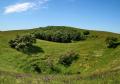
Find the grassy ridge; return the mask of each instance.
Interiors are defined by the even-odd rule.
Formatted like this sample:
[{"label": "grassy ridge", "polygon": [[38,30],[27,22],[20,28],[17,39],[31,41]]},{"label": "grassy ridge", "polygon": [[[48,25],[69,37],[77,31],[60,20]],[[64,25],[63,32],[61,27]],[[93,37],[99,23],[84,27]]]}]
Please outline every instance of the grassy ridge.
[{"label": "grassy ridge", "polygon": [[[95,84],[99,82],[100,84],[105,82],[109,82],[112,79],[111,84],[115,82],[120,82],[118,79],[119,77],[120,76],[115,74],[120,74],[120,69],[119,71],[120,63],[120,51],[119,53],[120,48],[119,46],[115,49],[107,49],[104,40],[105,40],[107,36],[114,36],[119,38],[120,36],[119,34],[118,34],[107,32],[90,31],[90,38],[84,41],[78,41],[70,43],[59,43],[41,40],[37,40],[37,44],[34,44],[37,46],[41,48],[42,52],[31,54],[29,57],[28,55],[21,52],[16,51],[16,50],[9,47],[8,45],[8,41],[13,38],[15,38],[16,35],[22,35],[34,32],[35,31],[40,31],[40,29],[33,29],[31,30],[26,30],[8,31],[0,32],[0,70],[3,71],[10,73],[25,73],[25,72],[22,67],[29,66],[31,62],[32,64],[32,60],[37,59],[42,59],[47,58],[52,59],[52,63],[56,63],[61,54],[71,50],[73,50],[78,53],[79,53],[80,56],[78,60],[73,63],[72,64],[71,66],[66,68],[60,66],[62,70],[62,73],[68,73],[75,74],[71,76],[63,75],[55,75],[55,76],[52,81],[57,84],[66,83],[72,82],[74,84],[81,83]],[[5,78],[5,76],[8,77],[4,80],[15,80],[12,82],[16,82],[16,76],[6,75],[1,75],[1,80],[2,82],[2,77]],[[38,75],[36,79],[36,76],[33,76],[32,80],[37,79],[42,81],[40,82],[44,82],[45,81],[40,79],[43,79],[47,76],[40,76]],[[18,81],[24,80],[27,81],[31,80],[31,78],[19,79],[19,77],[18,76]],[[79,76],[82,77],[87,77],[84,79],[79,79]],[[75,78],[77,80],[73,81],[69,81]],[[102,74],[104,78],[98,76]],[[65,80],[61,80],[64,78],[63,77],[68,79]],[[80,74],[78,75],[77,76],[77,72],[80,72]],[[78,31],[82,31],[84,30],[79,30],[78,28]],[[103,78],[104,80],[102,83]]]}]

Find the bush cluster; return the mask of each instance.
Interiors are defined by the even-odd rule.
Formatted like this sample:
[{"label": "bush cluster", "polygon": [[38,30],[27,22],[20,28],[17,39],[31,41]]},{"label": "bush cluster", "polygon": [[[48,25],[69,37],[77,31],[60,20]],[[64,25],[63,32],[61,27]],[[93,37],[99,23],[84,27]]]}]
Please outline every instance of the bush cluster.
[{"label": "bush cluster", "polygon": [[41,31],[35,33],[35,37],[38,39],[40,39],[50,41],[56,42],[67,43],[71,43],[69,42],[73,41],[85,40],[85,35],[81,33],[81,32],[76,29],[73,29],[68,27],[60,26],[61,27],[53,26],[49,26],[45,28],[41,28]]},{"label": "bush cluster", "polygon": [[114,37],[107,37],[106,40],[105,40],[108,48],[116,48],[120,43],[119,41],[118,43],[118,38]]},{"label": "bush cluster", "polygon": [[35,39],[34,35],[31,34],[22,36],[17,35],[15,39],[9,41],[9,46],[16,49],[17,50],[23,50],[23,52],[26,48],[27,49],[33,45],[33,43],[36,43],[36,37]]},{"label": "bush cluster", "polygon": [[73,61],[77,60],[79,55],[73,51],[68,51],[70,52],[67,52],[60,57],[59,62],[59,63],[64,65],[65,66],[70,66],[71,65]]}]

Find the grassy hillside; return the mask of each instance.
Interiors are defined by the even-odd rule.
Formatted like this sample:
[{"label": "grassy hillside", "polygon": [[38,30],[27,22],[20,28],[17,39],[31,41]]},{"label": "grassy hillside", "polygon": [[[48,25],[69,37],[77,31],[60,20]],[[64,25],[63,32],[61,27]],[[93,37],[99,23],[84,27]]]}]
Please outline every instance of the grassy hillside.
[{"label": "grassy hillside", "polygon": [[[120,46],[114,49],[112,48],[107,48],[105,42],[106,37],[111,36],[117,37],[119,39],[120,35],[118,34],[108,32],[96,31],[90,31],[90,35],[86,40],[80,41],[75,41],[71,43],[61,43],[48,41],[37,39],[37,43],[34,45],[39,47],[39,51],[31,54],[30,55],[23,53],[11,48],[8,44],[9,40],[13,39],[18,35],[23,35],[37,31],[37,32],[42,30],[38,27],[37,29],[25,30],[5,31],[0,32],[0,74],[1,72],[0,78],[0,82],[3,82],[7,84],[12,84],[16,82],[17,83],[24,81],[25,84],[30,84],[29,81],[32,81],[33,84],[38,84],[35,82],[41,82],[40,84],[47,82],[49,84],[66,84],[70,83],[75,84],[102,84],[108,84],[106,83],[113,84],[119,84],[120,82],[120,51]],[[30,71],[32,63],[36,62],[39,63],[39,65],[44,66],[40,64],[41,60],[47,60],[55,64],[57,63],[61,55],[67,52],[69,51],[73,51],[79,54],[79,59],[73,62],[70,67],[65,67],[61,65],[58,64],[56,65],[61,71],[62,72],[56,75],[52,74],[48,74],[49,70],[42,73],[43,74],[38,74],[34,72]],[[85,30],[82,29],[76,29],[76,30],[81,32]],[[42,67],[45,69],[47,68]]]}]

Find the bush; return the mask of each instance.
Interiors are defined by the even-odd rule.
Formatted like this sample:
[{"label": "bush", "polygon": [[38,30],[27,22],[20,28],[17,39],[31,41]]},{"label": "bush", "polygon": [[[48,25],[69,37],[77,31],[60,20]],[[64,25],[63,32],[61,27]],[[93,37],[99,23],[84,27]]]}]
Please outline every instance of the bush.
[{"label": "bush", "polygon": [[29,58],[26,60],[24,60],[24,62],[19,64],[19,68],[23,70],[25,72],[31,72],[38,73],[42,73],[42,66],[39,64],[43,64],[42,63],[40,59],[38,59],[32,58],[34,59]]},{"label": "bush", "polygon": [[59,62],[59,63],[64,65],[65,66],[70,66],[71,65],[73,61],[77,60],[79,55],[73,51],[68,51],[70,52],[67,52],[60,57]]},{"label": "bush", "polygon": [[69,43],[73,41],[76,41],[85,40],[85,35],[80,32],[79,30],[68,27],[61,26],[57,27],[59,26],[47,26],[49,27],[41,28],[39,32],[35,32],[34,34],[37,39],[40,39],[50,41],[64,43]]},{"label": "bush", "polygon": [[105,40],[108,48],[116,48],[120,43],[118,42],[118,38],[114,37],[107,37],[106,40]]},{"label": "bush", "polygon": [[89,35],[91,33],[87,30],[82,33],[85,35]]},{"label": "bush", "polygon": [[28,35],[20,36],[18,34],[14,40],[10,40],[9,42],[9,46],[18,50],[22,50],[23,51],[27,49],[32,46],[33,43],[36,43],[36,39],[35,39],[34,35],[30,34],[31,35]]},{"label": "bush", "polygon": [[50,68],[50,72],[48,73],[53,74],[61,73],[61,68],[59,66],[55,65],[48,67]]},{"label": "bush", "polygon": [[41,67],[37,64],[33,64],[31,67],[33,68],[33,72],[41,73],[42,71],[41,72]]}]

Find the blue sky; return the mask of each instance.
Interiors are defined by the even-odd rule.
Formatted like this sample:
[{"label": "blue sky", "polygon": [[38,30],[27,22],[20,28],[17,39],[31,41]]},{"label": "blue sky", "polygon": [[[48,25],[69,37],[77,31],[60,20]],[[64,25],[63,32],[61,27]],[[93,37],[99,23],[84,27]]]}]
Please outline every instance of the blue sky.
[{"label": "blue sky", "polygon": [[62,25],[78,27],[80,28],[94,30],[108,31],[120,33],[120,0],[0,0],[0,30],[6,30],[23,29],[32,28],[41,26],[56,25]]}]

